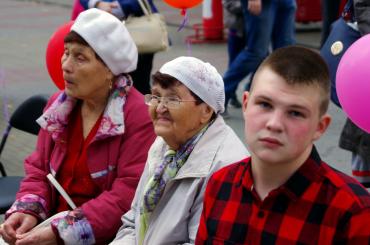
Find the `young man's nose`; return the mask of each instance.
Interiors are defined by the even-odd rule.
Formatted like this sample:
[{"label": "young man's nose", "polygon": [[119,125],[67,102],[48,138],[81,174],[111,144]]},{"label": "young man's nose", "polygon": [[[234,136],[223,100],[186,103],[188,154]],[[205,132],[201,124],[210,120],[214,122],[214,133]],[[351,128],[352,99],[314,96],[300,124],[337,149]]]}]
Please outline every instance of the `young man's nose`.
[{"label": "young man's nose", "polygon": [[271,113],[269,118],[268,119],[266,123],[266,126],[269,130],[278,132],[282,131],[283,127],[283,113],[282,113],[278,111],[275,111]]}]

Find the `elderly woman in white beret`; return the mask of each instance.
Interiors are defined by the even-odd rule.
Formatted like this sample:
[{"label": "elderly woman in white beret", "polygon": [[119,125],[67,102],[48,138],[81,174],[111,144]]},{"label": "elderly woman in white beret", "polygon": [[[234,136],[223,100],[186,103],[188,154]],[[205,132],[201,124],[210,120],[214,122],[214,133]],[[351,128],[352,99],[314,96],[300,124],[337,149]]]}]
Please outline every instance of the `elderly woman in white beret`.
[{"label": "elderly woman in white beret", "polygon": [[182,244],[194,242],[202,209],[203,196],[206,184],[211,174],[218,169],[229,164],[242,157],[248,155],[247,150],[232,129],[226,125],[220,113],[224,112],[224,85],[221,76],[213,66],[194,57],[179,57],[163,65],[157,73],[153,75],[153,83],[151,94],[145,95],[145,100],[149,107],[149,111],[157,138],[151,147],[148,155],[148,159],[130,210],[122,218],[123,224],[112,244],[144,244],[148,245],[167,244]]},{"label": "elderly woman in white beret", "polygon": [[[108,244],[113,238],[121,224],[120,216],[129,209],[140,177],[146,161],[148,151],[155,138],[153,127],[147,112],[148,107],[144,102],[144,96],[133,88],[131,78],[126,74],[136,69],[137,55],[136,46],[122,23],[109,13],[96,9],[90,9],[80,14],[64,40],[65,45],[64,54],[61,61],[65,83],[65,90],[57,93],[50,100],[44,113],[37,121],[41,126],[36,149],[25,161],[26,175],[22,183],[15,202],[6,215],[6,219],[0,231],[3,238],[7,243],[20,245],[65,244]],[[48,181],[45,176],[50,173],[55,176],[77,207],[72,210],[64,199]],[[46,218],[55,213],[60,214],[41,228],[31,229]]]}]

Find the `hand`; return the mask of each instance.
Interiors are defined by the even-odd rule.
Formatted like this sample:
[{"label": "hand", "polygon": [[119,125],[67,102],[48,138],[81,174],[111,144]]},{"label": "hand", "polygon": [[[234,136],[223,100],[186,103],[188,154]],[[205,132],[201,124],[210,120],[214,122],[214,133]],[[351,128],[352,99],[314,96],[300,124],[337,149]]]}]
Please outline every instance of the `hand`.
[{"label": "hand", "polygon": [[15,244],[18,245],[56,245],[57,243],[57,239],[53,231],[52,230],[51,226],[47,226],[47,227],[38,228],[27,233],[16,235],[17,240]]},{"label": "hand", "polygon": [[248,11],[253,15],[259,15],[261,13],[262,9],[262,4],[261,0],[249,0],[248,3]]},{"label": "hand", "polygon": [[17,234],[23,234],[27,232],[33,228],[37,223],[37,219],[33,216],[32,215],[19,212],[10,215],[7,220],[3,223],[1,229],[0,228],[0,233],[4,241],[5,241],[10,244],[15,244]]},{"label": "hand", "polygon": [[118,6],[118,2],[116,1],[112,2],[108,2],[100,1],[96,4],[96,8],[100,9],[109,13],[112,13],[113,8],[117,8]]}]

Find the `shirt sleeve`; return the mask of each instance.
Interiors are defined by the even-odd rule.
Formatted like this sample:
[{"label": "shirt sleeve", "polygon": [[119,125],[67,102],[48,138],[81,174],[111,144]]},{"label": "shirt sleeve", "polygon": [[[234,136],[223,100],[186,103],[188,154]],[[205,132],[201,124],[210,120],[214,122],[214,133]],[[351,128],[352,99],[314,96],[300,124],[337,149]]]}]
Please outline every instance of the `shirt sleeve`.
[{"label": "shirt sleeve", "polygon": [[76,208],[75,210],[67,212],[66,214],[61,217],[58,217],[52,220],[51,223],[52,228],[57,231],[59,237],[63,240],[65,245],[85,245],[94,244],[95,240],[91,225],[90,224],[83,213],[82,209]]},{"label": "shirt sleeve", "polygon": [[45,200],[41,197],[33,194],[26,194],[20,198],[15,201],[11,207],[6,213],[6,218],[10,216],[12,214],[16,212],[21,212],[33,215],[35,217],[39,220],[44,220],[47,216],[46,208],[46,204]]},{"label": "shirt sleeve", "polygon": [[347,236],[345,240],[346,240],[346,244],[370,244],[370,207],[367,207],[367,208],[360,212],[352,215],[348,223]]},{"label": "shirt sleeve", "polygon": [[206,240],[207,242],[208,235],[207,224],[206,226],[207,218],[208,218],[207,215],[209,208],[210,192],[210,189],[212,189],[212,184],[213,180],[212,177],[211,177],[207,185],[206,190],[204,196],[203,203],[203,207],[202,212],[200,216],[200,220],[198,230],[195,241],[195,244],[198,245],[205,244]]}]

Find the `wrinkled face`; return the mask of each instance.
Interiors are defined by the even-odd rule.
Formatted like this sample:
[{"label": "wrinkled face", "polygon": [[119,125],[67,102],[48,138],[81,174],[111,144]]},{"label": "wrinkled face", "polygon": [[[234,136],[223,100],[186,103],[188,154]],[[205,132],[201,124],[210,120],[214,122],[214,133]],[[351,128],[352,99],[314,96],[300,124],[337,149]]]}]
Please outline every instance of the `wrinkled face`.
[{"label": "wrinkled face", "polygon": [[63,76],[65,80],[65,91],[67,95],[80,99],[91,99],[102,94],[108,94],[110,84],[113,78],[113,75],[107,66],[102,62],[96,58],[95,53],[92,48],[76,43],[65,43],[64,53],[61,60],[62,64]]},{"label": "wrinkled face", "polygon": [[161,97],[176,97],[182,100],[189,100],[186,102],[181,102],[178,108],[168,108],[161,103],[156,106],[149,106],[149,111],[154,127],[155,133],[159,136],[161,136],[172,149],[176,149],[197,133],[210,118],[212,114],[210,107],[203,103],[196,105],[195,100],[188,88],[182,84],[176,85],[166,89],[163,89],[160,85],[156,84],[152,88],[152,94]]},{"label": "wrinkled face", "polygon": [[303,163],[306,159],[311,151],[313,142],[323,134],[330,122],[330,117],[326,115],[321,116],[319,111],[321,94],[317,86],[288,85],[283,78],[278,75],[268,68],[264,68],[257,73],[254,79],[251,93],[245,92],[243,104],[243,113],[245,121],[245,135],[247,144],[252,156],[262,162],[272,164],[290,164]]}]

